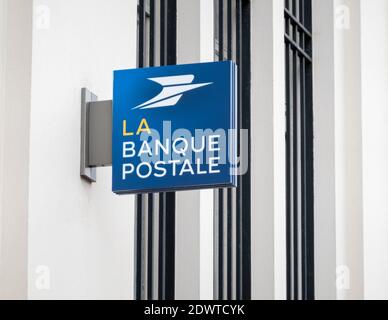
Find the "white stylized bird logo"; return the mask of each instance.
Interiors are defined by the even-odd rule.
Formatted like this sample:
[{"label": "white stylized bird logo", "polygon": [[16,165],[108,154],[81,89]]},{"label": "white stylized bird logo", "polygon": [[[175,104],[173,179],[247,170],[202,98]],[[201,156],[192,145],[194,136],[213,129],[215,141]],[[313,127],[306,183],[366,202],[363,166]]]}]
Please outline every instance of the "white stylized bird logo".
[{"label": "white stylized bird logo", "polygon": [[149,109],[172,106],[176,105],[182,97],[184,92],[191,91],[198,88],[207,86],[213,84],[212,82],[208,83],[192,84],[194,80],[194,75],[182,75],[180,76],[173,76],[153,78],[149,78],[148,80],[155,82],[159,84],[163,87],[162,91],[155,97],[142,104],[137,106],[132,109]]}]

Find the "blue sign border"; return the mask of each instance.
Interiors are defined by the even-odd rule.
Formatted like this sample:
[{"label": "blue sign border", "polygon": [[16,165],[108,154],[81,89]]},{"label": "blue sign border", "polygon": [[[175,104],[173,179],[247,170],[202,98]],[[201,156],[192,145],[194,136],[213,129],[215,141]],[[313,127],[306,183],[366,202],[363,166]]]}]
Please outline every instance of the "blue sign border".
[{"label": "blue sign border", "polygon": [[[126,109],[130,110],[134,108],[129,108],[127,101],[131,101],[131,107],[135,105],[132,101],[138,92],[127,93],[128,84],[126,81],[137,84],[136,89],[143,90],[140,86],[141,79],[146,80],[152,77],[160,77],[164,75],[179,74],[190,72],[190,70],[197,75],[199,70],[212,66],[229,67],[229,78],[227,79],[230,93],[225,93],[228,98],[230,103],[226,106],[230,112],[229,116],[230,122],[226,130],[233,129],[237,130],[237,65],[232,61],[225,61],[221,62],[217,62],[156,67],[138,69],[120,70],[114,72],[114,90],[113,107],[112,162],[112,191],[118,194],[151,193],[173,191],[190,190],[216,188],[236,187],[238,179],[235,174],[229,174],[228,178],[221,182],[187,183],[183,185],[177,185],[173,183],[169,183],[164,186],[159,185],[146,187],[140,185],[136,185],[124,187],[118,184],[117,174],[118,166],[121,165],[120,156],[122,152],[119,147],[123,140],[122,136],[120,137],[122,130],[121,122],[123,118],[121,112],[124,105]],[[232,142],[229,146],[232,160],[233,159],[235,165],[237,160],[237,135],[232,138]],[[213,81],[218,81],[217,75],[213,75]],[[233,164],[229,164],[230,170],[234,170]],[[197,128],[200,129],[209,129],[207,128]]]}]

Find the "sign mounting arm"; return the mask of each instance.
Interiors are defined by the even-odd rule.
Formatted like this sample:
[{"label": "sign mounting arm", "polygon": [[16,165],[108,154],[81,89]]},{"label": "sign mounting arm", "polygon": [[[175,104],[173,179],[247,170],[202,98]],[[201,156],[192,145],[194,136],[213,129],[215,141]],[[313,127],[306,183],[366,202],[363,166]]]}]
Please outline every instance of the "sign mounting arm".
[{"label": "sign mounting arm", "polygon": [[98,97],[87,89],[83,88],[81,91],[81,143],[80,166],[80,176],[85,180],[92,183],[97,181],[96,170],[97,167],[112,166],[112,100],[106,101],[98,101]]}]

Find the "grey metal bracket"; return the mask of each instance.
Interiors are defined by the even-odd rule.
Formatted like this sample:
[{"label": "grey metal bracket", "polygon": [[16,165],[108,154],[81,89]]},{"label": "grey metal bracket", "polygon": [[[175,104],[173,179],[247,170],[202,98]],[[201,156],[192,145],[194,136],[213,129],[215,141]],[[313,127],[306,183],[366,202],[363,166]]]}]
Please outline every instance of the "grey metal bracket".
[{"label": "grey metal bracket", "polygon": [[80,174],[82,178],[91,183],[97,182],[96,168],[99,167],[111,166],[112,162],[112,101],[97,101],[98,97],[87,89],[82,87],[81,94],[81,145],[80,168]]}]

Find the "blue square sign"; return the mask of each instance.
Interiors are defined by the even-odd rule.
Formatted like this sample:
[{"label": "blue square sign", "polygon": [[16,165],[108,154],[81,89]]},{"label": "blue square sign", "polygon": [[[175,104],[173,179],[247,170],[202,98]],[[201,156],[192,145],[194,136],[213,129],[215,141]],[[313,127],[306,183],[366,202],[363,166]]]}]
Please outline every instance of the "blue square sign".
[{"label": "blue square sign", "polygon": [[237,66],[231,61],[205,63],[114,71],[112,162],[113,166],[113,192],[120,194],[157,192],[207,188],[234,187],[237,183],[235,169],[237,158],[236,146],[237,142],[237,88],[236,84]]}]

